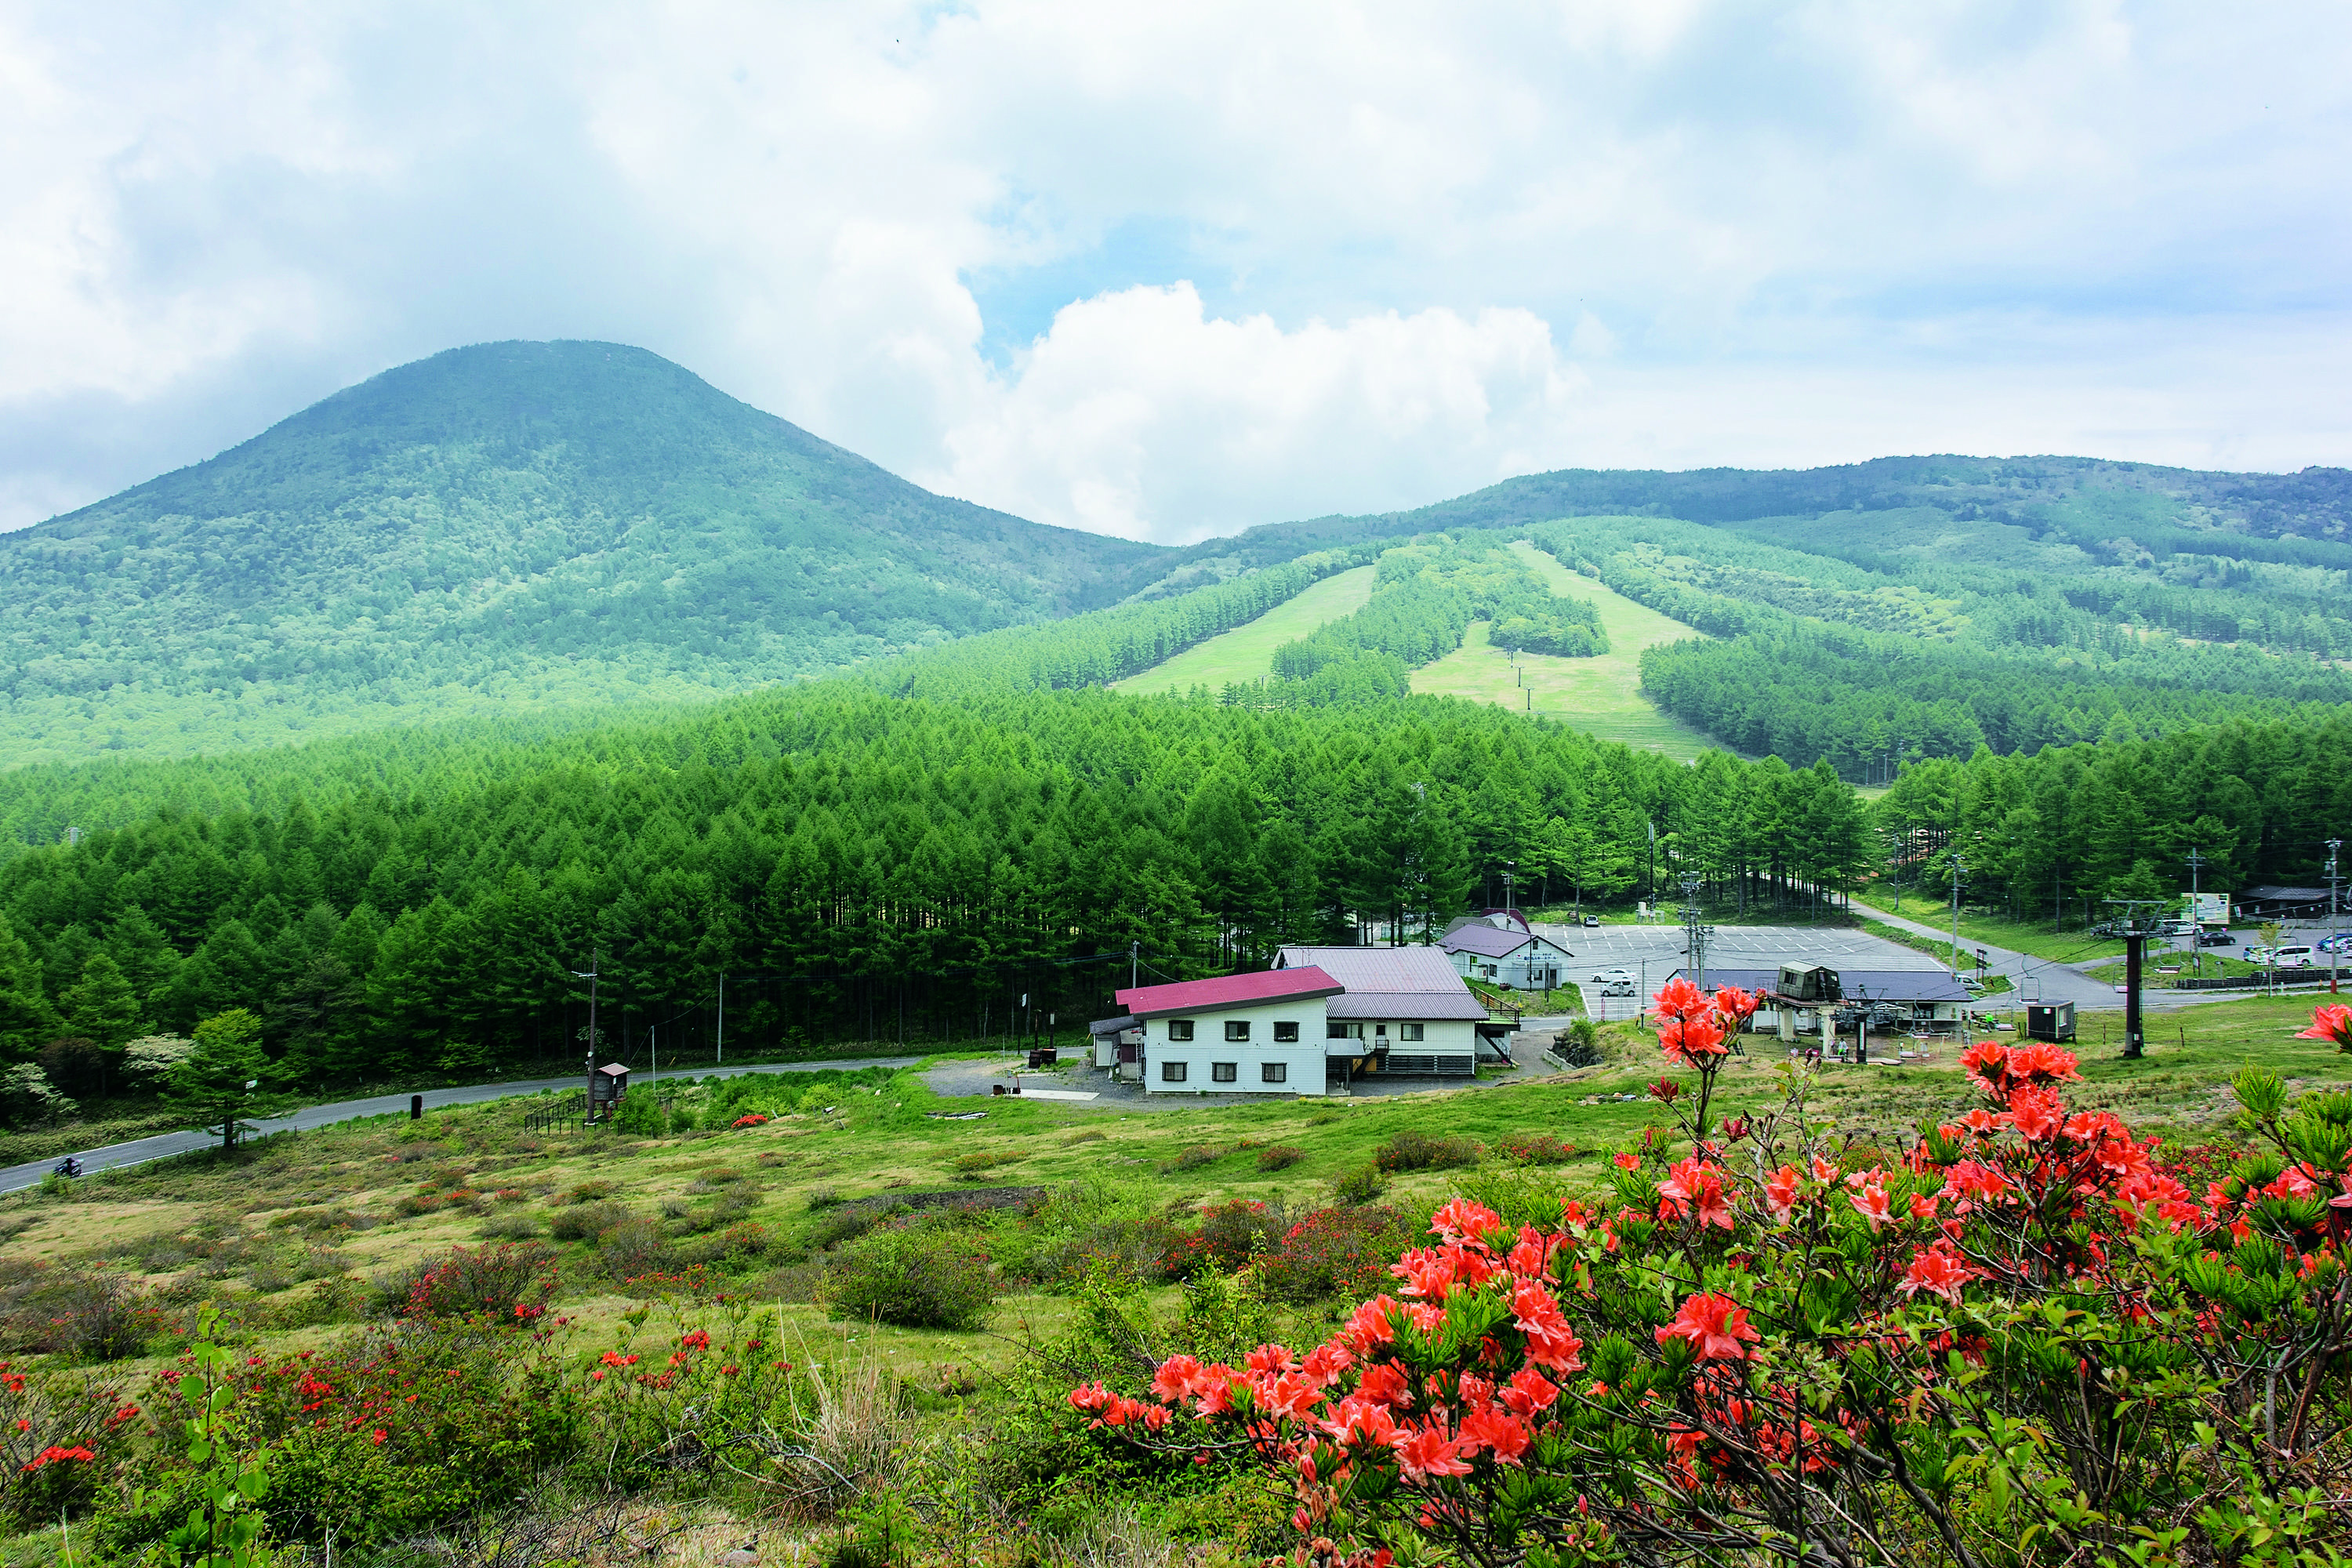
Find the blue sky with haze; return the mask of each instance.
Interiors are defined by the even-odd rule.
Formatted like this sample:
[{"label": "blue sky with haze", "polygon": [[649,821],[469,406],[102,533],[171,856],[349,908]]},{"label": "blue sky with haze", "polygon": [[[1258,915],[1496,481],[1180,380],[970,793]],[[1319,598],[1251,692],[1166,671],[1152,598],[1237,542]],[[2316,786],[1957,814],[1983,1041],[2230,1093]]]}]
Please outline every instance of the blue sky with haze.
[{"label": "blue sky with haze", "polygon": [[1538,468],[1815,465],[1909,451],[2071,452],[2213,468],[2352,463],[2351,13],[2340,5],[1579,3],[1483,5],[703,5],[115,6],[16,2],[0,13],[0,527],[20,526],[217,451],[352,380],[457,343],[562,335],[631,342],[931,487],[1043,520],[1174,542],[1296,516],[1412,506]]}]

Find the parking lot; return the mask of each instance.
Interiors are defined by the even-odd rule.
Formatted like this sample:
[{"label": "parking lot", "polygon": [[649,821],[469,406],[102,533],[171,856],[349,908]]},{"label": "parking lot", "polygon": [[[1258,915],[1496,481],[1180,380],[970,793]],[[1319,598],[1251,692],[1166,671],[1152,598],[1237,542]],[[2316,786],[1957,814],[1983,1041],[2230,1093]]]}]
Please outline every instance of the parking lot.
[{"label": "parking lot", "polygon": [[[1603,1021],[1637,1016],[1660,984],[1686,963],[1685,932],[1679,925],[1612,926],[1594,928],[1541,925],[1537,932],[1575,954],[1563,976],[1582,987],[1588,1009]],[[1706,952],[1709,968],[1774,968],[1791,963],[1889,971],[1940,972],[1944,966],[1925,953],[1855,931],[1834,928],[1718,926]],[[1601,996],[1591,977],[1605,970],[1622,968],[1633,975],[1636,992],[1631,996]]]}]

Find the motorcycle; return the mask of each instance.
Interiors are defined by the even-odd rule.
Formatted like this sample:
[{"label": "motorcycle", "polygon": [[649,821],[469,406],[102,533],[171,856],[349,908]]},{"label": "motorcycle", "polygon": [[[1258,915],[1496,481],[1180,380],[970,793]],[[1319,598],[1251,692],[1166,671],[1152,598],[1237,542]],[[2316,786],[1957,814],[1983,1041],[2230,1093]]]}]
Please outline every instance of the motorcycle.
[{"label": "motorcycle", "polygon": [[55,1166],[52,1173],[60,1177],[77,1178],[82,1175],[84,1168],[78,1157],[68,1156]]}]

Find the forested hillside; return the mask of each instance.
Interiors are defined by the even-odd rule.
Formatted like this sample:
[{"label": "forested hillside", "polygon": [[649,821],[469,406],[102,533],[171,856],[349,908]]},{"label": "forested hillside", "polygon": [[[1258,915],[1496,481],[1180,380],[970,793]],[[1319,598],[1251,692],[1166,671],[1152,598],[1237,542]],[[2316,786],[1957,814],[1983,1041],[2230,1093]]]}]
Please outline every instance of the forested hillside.
[{"label": "forested hillside", "polygon": [[709,696],[1015,622],[1045,619],[1116,602],[1171,570],[1175,552],[1038,524],[927,493],[637,349],[592,342],[509,342],[452,351],[347,389],[230,451],[72,514],[0,538],[0,750],[11,763],[123,749],[152,754],[228,749],[478,710],[512,714],[571,703]]},{"label": "forested hillside", "polygon": [[1848,778],[1870,777],[1907,758],[1966,757],[1981,745],[2001,752],[2168,734],[2235,717],[2321,720],[2352,699],[2352,679],[2315,652],[2352,646],[2352,624],[2323,609],[2315,591],[2346,575],[2336,568],[2248,568],[2314,579],[2314,608],[2294,611],[2292,597],[2269,605],[2275,641],[2203,642],[2129,607],[2136,603],[2186,622],[2252,629],[2254,595],[2195,586],[2145,590],[2126,569],[2102,567],[2063,546],[2000,569],[1909,546],[1900,528],[1887,528],[1866,552],[1829,524],[1754,531],[1643,517],[1571,519],[1527,531],[1541,548],[1620,593],[1709,634],[1710,639],[1649,648],[1642,658],[1643,689],[1668,711],[1742,751],[1831,761]]}]

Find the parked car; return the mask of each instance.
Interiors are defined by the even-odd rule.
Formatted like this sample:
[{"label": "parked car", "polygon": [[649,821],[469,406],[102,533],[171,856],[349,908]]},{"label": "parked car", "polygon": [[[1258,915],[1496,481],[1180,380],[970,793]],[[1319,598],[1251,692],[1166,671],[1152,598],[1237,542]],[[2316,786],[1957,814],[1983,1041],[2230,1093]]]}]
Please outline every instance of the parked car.
[{"label": "parked car", "polygon": [[2291,946],[2283,946],[2277,949],[2268,961],[2273,967],[2279,969],[2308,968],[2313,965],[2315,949],[2307,943]]},{"label": "parked car", "polygon": [[1593,983],[1606,985],[1621,983],[1630,985],[1635,984],[1635,976],[1632,971],[1621,967],[1596,972],[1592,976]]},{"label": "parked car", "polygon": [[1586,929],[1599,929],[1602,923],[1599,916],[1591,914],[1586,914],[1581,917],[1580,925]]},{"label": "parked car", "polygon": [[1637,994],[1638,987],[1630,978],[1605,982],[1601,984],[1599,994],[1604,997],[1631,997]]},{"label": "parked car", "polygon": [[2199,929],[2195,923],[2188,921],[2172,921],[2165,923],[2161,929],[2163,935],[2168,938],[2177,938],[2196,934]]},{"label": "parked car", "polygon": [[2319,940],[2315,945],[2317,951],[2323,952],[2352,952],[2352,933],[2338,932]]},{"label": "parked car", "polygon": [[2203,947],[2230,946],[2237,942],[2232,932],[2225,929],[2204,929],[2200,931],[2197,938],[2197,946]]}]

